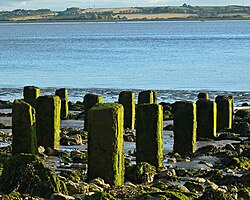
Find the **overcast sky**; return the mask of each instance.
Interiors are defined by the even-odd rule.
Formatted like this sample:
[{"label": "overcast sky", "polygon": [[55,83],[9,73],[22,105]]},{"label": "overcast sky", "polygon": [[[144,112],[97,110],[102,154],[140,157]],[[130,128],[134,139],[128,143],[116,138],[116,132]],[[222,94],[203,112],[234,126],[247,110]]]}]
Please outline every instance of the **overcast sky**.
[{"label": "overcast sky", "polygon": [[31,9],[48,8],[54,10],[64,10],[69,7],[91,8],[96,7],[96,8],[115,7],[123,7],[146,6],[158,6],[177,5],[181,5],[185,3],[193,5],[250,5],[250,0],[0,0],[0,10],[12,10],[21,8],[22,9]]}]

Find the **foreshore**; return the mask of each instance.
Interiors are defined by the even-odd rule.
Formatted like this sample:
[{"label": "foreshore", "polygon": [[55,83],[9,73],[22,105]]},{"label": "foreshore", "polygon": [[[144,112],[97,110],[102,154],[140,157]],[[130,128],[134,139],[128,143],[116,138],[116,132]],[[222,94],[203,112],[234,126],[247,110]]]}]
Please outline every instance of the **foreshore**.
[{"label": "foreshore", "polygon": [[[210,199],[249,199],[250,176],[249,172],[250,166],[249,149],[250,151],[249,130],[245,129],[235,129],[218,132],[218,137],[215,139],[204,139],[196,141],[197,149],[194,154],[184,156],[173,152],[173,115],[172,111],[168,112],[164,120],[163,127],[163,149],[164,157],[163,166],[157,169],[145,162],[135,166],[136,154],[136,135],[134,130],[126,130],[124,137],[124,150],[126,159],[125,170],[125,184],[118,186],[113,186],[107,183],[102,179],[87,180],[86,174],[88,169],[88,153],[87,142],[88,134],[83,130],[84,126],[83,111],[83,97],[86,93],[93,92],[99,95],[104,95],[105,99],[111,102],[117,102],[118,94],[123,90],[117,89],[69,89],[69,99],[77,100],[69,104],[70,116],[68,120],[61,120],[61,130],[60,149],[45,148],[39,147],[39,161],[34,158],[34,162],[43,162],[58,175],[59,179],[67,188],[67,190],[61,188],[56,191],[69,195],[53,194],[51,198],[47,196],[45,199],[141,199],[199,199],[203,200]],[[11,157],[12,129],[11,106],[12,102],[8,102],[2,101],[0,109],[0,124],[4,125],[0,128],[0,175],[2,172],[3,164]],[[244,123],[250,119],[250,113],[243,110],[249,110],[249,92],[221,92],[215,91],[209,93],[212,100],[217,94],[224,95],[235,95],[235,104],[239,106],[235,108],[235,118],[238,123]],[[158,91],[158,102],[165,102],[166,103],[172,99],[172,103],[176,101],[189,100],[196,101],[198,92],[194,91]],[[18,98],[22,98],[22,89],[14,89],[8,93],[6,89],[0,89],[0,93],[5,99]],[[4,199],[22,199],[25,197],[32,196],[38,199],[44,199],[35,195],[13,192],[7,195],[0,193],[0,197]],[[55,88],[41,89],[42,95],[54,93]],[[170,108],[172,104],[162,104]],[[137,100],[139,91],[135,90]],[[34,170],[43,170],[41,169],[36,169],[34,164]],[[23,176],[23,180],[27,179]]]}]

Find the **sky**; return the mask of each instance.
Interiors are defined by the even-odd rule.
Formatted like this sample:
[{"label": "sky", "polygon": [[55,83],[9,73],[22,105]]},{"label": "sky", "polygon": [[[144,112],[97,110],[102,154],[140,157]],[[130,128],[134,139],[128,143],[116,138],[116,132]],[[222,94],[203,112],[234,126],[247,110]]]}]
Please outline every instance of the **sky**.
[{"label": "sky", "polygon": [[193,6],[214,5],[246,5],[250,6],[250,0],[0,0],[0,10],[28,9],[36,9],[45,8],[53,10],[64,10],[70,7],[91,8],[109,8],[120,7],[153,6],[161,6],[182,5],[184,2]]}]

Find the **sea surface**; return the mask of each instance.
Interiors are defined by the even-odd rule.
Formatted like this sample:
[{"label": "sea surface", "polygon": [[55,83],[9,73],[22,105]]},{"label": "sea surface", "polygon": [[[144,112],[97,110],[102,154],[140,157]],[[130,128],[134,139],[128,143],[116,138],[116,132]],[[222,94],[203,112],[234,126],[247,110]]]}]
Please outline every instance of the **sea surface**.
[{"label": "sea surface", "polygon": [[20,89],[25,85],[35,85],[44,89],[64,87],[71,88],[74,95],[83,88],[87,91],[100,91],[104,92],[125,89],[157,89],[171,101],[178,99],[175,95],[179,91],[185,91],[180,95],[196,96],[195,92],[191,95],[190,91],[215,91],[240,92],[239,95],[249,96],[250,86],[250,20],[240,21],[170,21],[148,22],[121,22],[115,23],[111,22],[101,23],[92,22],[30,23],[0,23],[0,99],[5,98],[13,99],[21,93],[8,95],[12,89]]}]

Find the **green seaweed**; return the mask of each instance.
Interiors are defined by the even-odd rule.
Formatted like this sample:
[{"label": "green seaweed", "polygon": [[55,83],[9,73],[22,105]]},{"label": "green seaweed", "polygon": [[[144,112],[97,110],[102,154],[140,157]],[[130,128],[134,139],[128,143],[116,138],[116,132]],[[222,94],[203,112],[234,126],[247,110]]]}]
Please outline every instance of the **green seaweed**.
[{"label": "green seaweed", "polygon": [[14,156],[4,165],[4,169],[0,181],[1,185],[0,186],[1,191],[5,193],[5,194],[9,194],[14,191],[23,194],[29,194],[33,196],[37,196],[41,197],[48,198],[54,193],[61,192],[59,193],[68,194],[66,186],[56,175],[52,170],[44,166],[43,162],[39,158],[39,157],[33,154],[19,154]]}]

